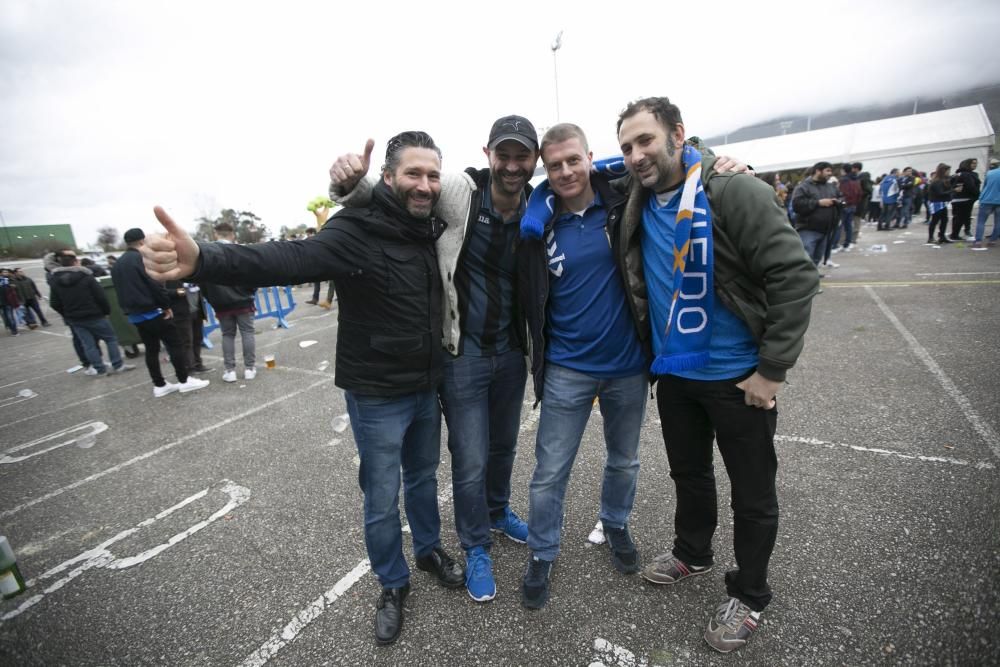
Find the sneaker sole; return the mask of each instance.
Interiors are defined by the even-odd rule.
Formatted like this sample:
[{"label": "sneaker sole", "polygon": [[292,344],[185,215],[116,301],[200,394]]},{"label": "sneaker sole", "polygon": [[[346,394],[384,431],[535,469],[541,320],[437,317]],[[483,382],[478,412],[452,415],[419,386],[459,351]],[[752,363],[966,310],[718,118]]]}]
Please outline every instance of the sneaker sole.
[{"label": "sneaker sole", "polygon": [[491,594],[485,594],[479,597],[475,596],[467,587],[467,591],[471,599],[477,602],[485,602],[490,601],[494,599],[496,595],[495,591]]},{"label": "sneaker sole", "polygon": [[648,574],[645,570],[640,571],[642,578],[651,583],[659,585],[672,585],[691,577],[707,574],[712,571],[713,567],[708,567],[702,570],[691,570],[688,574],[683,576],[678,579],[672,579],[669,581],[653,578],[655,575]]},{"label": "sneaker sole", "polygon": [[496,528],[491,528],[491,532],[497,533],[505,536],[512,541],[519,544],[526,544],[526,540],[522,540],[514,537],[502,529]]},{"label": "sneaker sole", "polygon": [[547,590],[537,599],[532,600],[525,597],[522,589],[521,603],[524,608],[535,610],[542,609],[547,603],[549,596],[549,591]]},{"label": "sneaker sole", "polygon": [[177,390],[180,393],[187,393],[201,389],[202,389],[208,386],[207,383],[206,385],[194,387],[186,388],[181,388]]},{"label": "sneaker sole", "polygon": [[706,632],[703,638],[708,645],[719,653],[727,654],[742,648],[746,646],[747,642],[746,640],[741,640],[732,642],[732,646],[727,646],[724,648],[717,645],[711,640],[709,632]]},{"label": "sneaker sole", "polygon": [[169,395],[176,392],[178,390],[174,389],[173,390],[160,394],[154,394],[154,398],[161,398]]}]

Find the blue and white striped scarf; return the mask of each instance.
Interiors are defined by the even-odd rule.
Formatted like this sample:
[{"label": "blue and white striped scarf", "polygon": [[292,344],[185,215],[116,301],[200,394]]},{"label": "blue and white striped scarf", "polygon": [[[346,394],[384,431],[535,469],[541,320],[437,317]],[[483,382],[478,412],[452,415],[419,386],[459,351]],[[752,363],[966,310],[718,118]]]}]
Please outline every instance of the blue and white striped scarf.
[{"label": "blue and white striped scarf", "polygon": [[675,222],[674,248],[654,248],[657,253],[671,253],[666,264],[672,267],[672,294],[666,294],[650,291],[648,296],[651,311],[668,312],[665,330],[661,336],[654,332],[654,360],[650,370],[653,375],[662,375],[700,368],[709,363],[714,287],[712,224],[710,208],[701,178],[702,171],[701,154],[690,145],[685,145],[682,154],[682,165],[686,174]]}]

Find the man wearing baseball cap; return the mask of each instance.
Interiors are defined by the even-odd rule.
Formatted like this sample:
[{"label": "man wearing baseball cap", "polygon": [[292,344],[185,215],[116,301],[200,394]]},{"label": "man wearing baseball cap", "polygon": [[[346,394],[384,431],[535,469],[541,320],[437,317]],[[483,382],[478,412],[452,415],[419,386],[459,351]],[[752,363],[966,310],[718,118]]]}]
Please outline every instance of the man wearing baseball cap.
[{"label": "man wearing baseball cap", "polygon": [[[438,260],[446,298],[443,310],[443,345],[447,351],[440,397],[449,432],[448,445],[452,458],[455,522],[460,541],[466,553],[466,587],[470,597],[479,602],[490,600],[497,594],[490,555],[492,530],[522,544],[527,540],[527,525],[510,507],[511,473],[515,456],[526,378],[524,321],[515,300],[517,261],[515,250],[519,224],[531,187],[529,183],[538,160],[538,135],[532,123],[522,116],[510,115],[495,120],[483,149],[489,168],[442,175],[440,200],[435,210],[449,225],[437,242]],[[331,198],[347,206],[364,206],[370,200],[374,179],[366,178],[374,142],[369,140],[363,153],[339,156],[331,168]]]}]

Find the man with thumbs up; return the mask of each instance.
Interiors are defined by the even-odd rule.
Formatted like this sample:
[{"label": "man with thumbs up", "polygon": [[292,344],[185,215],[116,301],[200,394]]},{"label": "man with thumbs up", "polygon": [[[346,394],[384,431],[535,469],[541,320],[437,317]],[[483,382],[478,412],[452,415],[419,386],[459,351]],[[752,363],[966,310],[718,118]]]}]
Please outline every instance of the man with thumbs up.
[{"label": "man with thumbs up", "polygon": [[[471,599],[485,603],[497,594],[491,559],[491,529],[521,544],[527,540],[527,524],[510,508],[511,480],[527,373],[525,361],[526,330],[514,293],[517,262],[514,250],[520,219],[532,187],[528,184],[538,159],[538,138],[533,124],[523,116],[509,115],[494,121],[484,150],[490,167],[442,176],[442,195],[437,209],[450,225],[437,241],[438,261],[447,299],[443,313],[444,379],[439,395],[449,430],[448,446],[451,453],[456,527],[466,558],[466,587]],[[343,154],[331,168],[331,198],[349,207],[367,205],[375,179],[363,179],[368,170],[373,142],[369,141],[363,154]]]},{"label": "man with thumbs up", "polygon": [[168,235],[149,239],[143,252],[150,275],[159,280],[192,276],[192,281],[253,286],[297,284],[336,278],[340,305],[336,358],[336,386],[343,387],[360,460],[359,482],[364,495],[365,542],[371,566],[382,587],[375,615],[375,634],[378,644],[394,643],[402,630],[404,601],[409,591],[409,568],[403,555],[398,500],[401,473],[417,568],[433,573],[445,587],[460,587],[465,579],[462,569],[440,546],[436,472],[440,454],[440,416],[437,393],[442,374],[441,327],[441,286],[434,243],[446,224],[431,214],[440,194],[440,151],[428,134],[409,130],[388,141],[382,175],[367,207],[341,210],[314,237],[282,243],[236,244],[196,244],[159,206],[154,210]]}]

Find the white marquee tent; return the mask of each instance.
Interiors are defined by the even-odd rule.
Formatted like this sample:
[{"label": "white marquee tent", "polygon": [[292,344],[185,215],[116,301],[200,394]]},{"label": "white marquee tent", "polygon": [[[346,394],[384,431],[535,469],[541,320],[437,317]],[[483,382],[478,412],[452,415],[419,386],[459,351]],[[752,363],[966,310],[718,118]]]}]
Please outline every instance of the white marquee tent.
[{"label": "white marquee tent", "polygon": [[976,158],[981,177],[985,173],[989,151],[995,142],[994,132],[983,105],[970,106],[885,119],[722,145],[712,147],[714,153],[736,157],[753,166],[757,173],[804,169],[820,161],[839,163],[860,161],[873,178],[894,168],[902,169],[907,166],[930,174],[940,162],[951,164],[953,173],[963,159]]}]

